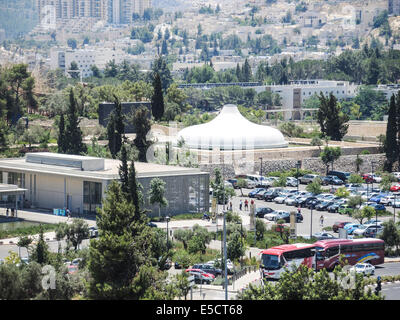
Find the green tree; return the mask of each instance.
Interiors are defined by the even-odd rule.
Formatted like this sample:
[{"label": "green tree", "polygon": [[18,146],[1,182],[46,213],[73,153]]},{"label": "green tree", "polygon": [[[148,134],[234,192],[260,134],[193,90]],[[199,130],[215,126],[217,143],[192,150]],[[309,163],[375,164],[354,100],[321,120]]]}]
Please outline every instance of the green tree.
[{"label": "green tree", "polygon": [[320,157],[323,163],[325,164],[326,168],[326,174],[328,174],[329,169],[329,165],[331,165],[331,170],[333,170],[333,166],[334,162],[335,161],[339,159],[341,155],[341,148],[339,147],[333,147],[325,146],[324,150],[320,153]]},{"label": "green tree", "polygon": [[354,277],[355,285],[349,288],[347,283],[349,275],[339,268],[336,269],[332,278],[325,268],[317,273],[303,265],[298,268],[293,267],[281,274],[280,280],[277,283],[271,284],[265,281],[263,286],[258,286],[250,285],[249,288],[238,295],[238,300],[332,300],[382,300],[383,298],[379,295],[375,295],[370,288],[366,291],[366,284],[361,275],[350,275]]},{"label": "green tree", "polygon": [[40,225],[40,229],[38,242],[37,243],[33,250],[31,257],[32,260],[42,265],[48,263],[49,259],[49,254],[50,256],[48,245],[45,241],[44,238],[43,229],[42,225]]},{"label": "green tree", "polygon": [[149,110],[144,107],[137,109],[134,113],[130,118],[130,120],[134,127],[136,132],[136,137],[133,142],[135,146],[139,152],[139,162],[147,162],[147,151],[153,142],[148,139],[148,135],[151,129],[151,121],[149,115]]},{"label": "green tree", "polygon": [[64,114],[61,114],[59,123],[58,127],[59,127],[58,137],[57,141],[58,147],[58,153],[63,153],[63,154],[67,152],[67,140],[68,142],[67,134],[65,131],[65,123]]},{"label": "green tree", "polygon": [[152,113],[156,121],[162,120],[161,119],[164,114],[164,108],[165,110],[164,104],[164,100],[162,86],[160,75],[156,73],[153,83],[154,93],[152,97],[151,103],[152,107]]},{"label": "green tree", "polygon": [[321,185],[322,182],[321,179],[317,178],[312,181],[312,182],[307,185],[306,190],[307,191],[316,194],[321,194],[323,191]]},{"label": "green tree", "polygon": [[249,63],[247,59],[245,59],[245,62],[242,69],[242,81],[246,82],[250,82],[252,79],[252,71]]},{"label": "green tree", "polygon": [[164,195],[165,193],[165,181],[164,181],[159,178],[154,178],[150,181],[149,198],[149,202],[151,205],[158,204],[159,206],[159,217],[161,217],[161,207],[165,207],[168,206],[168,202]]},{"label": "green tree", "polygon": [[363,178],[359,175],[355,174],[351,174],[348,180],[349,183],[356,184],[360,184],[364,183],[364,182]]},{"label": "green tree", "polygon": [[72,88],[71,87],[69,95],[70,100],[67,115],[67,120],[65,132],[69,134],[66,134],[66,154],[74,154],[76,155],[83,154],[87,151],[87,146],[83,142],[82,132],[79,126],[79,120],[77,111],[76,106],[76,102]]},{"label": "green tree", "polygon": [[109,187],[106,196],[104,200],[102,209],[98,211],[97,220],[97,225],[99,229],[99,238],[91,241],[88,266],[91,276],[89,287],[89,297],[96,299],[139,299],[145,294],[147,287],[146,283],[151,286],[153,281],[150,277],[145,284],[141,283],[141,291],[136,285],[140,279],[139,274],[144,271],[145,266],[150,267],[151,259],[152,255],[151,250],[152,237],[150,228],[144,224],[134,221],[134,206],[126,200],[126,195],[122,192],[120,184],[115,181]]},{"label": "green tree", "polygon": [[175,280],[174,282],[178,290],[178,294],[176,294],[180,297],[184,297],[185,300],[187,300],[187,295],[191,289],[189,279],[189,275],[187,272],[183,271],[180,273],[175,275]]},{"label": "green tree", "polygon": [[340,187],[336,190],[335,195],[336,196],[342,198],[348,198],[350,194],[350,192],[344,187]]},{"label": "green tree", "polygon": [[395,246],[397,251],[399,250],[400,240],[400,233],[393,220],[389,220],[389,221],[383,223],[384,228],[382,233],[380,236],[381,239],[385,241],[385,246],[388,250]]},{"label": "green tree", "polygon": [[82,219],[74,219],[71,224],[64,223],[64,225],[60,227],[60,233],[57,235],[62,238],[66,237],[67,247],[72,246],[76,252],[83,240],[89,238],[89,227],[86,221]]},{"label": "green tree", "polygon": [[395,95],[392,95],[389,106],[388,118],[384,148],[386,156],[386,161],[384,165],[386,171],[391,172],[393,167],[394,162],[396,162],[399,156],[399,144],[397,138],[399,129],[398,125],[397,114],[397,109]]},{"label": "green tree", "polygon": [[321,92],[321,96],[319,96],[320,102],[320,106],[317,113],[317,118],[322,132],[325,136],[329,136],[332,140],[337,141],[341,141],[346,134],[348,129],[349,116],[342,112],[340,104],[337,101],[336,97],[332,93],[328,99]]},{"label": "green tree", "polygon": [[29,260],[29,246],[32,244],[33,240],[31,237],[27,236],[21,236],[18,241],[17,246],[21,248],[21,247],[26,249],[28,257]]},{"label": "green tree", "polygon": [[122,105],[120,101],[116,95],[114,95],[115,107],[110,117],[109,122],[107,126],[107,134],[109,143],[109,147],[112,157],[115,158],[120,151],[123,143],[125,131],[124,119],[124,115],[122,113]]}]

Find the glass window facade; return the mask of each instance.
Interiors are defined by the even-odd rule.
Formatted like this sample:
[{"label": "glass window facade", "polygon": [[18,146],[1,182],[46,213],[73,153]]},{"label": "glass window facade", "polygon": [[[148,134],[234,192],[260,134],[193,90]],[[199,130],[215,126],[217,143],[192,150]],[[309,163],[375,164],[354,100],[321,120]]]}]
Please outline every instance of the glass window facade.
[{"label": "glass window facade", "polygon": [[25,188],[25,175],[24,173],[8,172],[8,182],[6,183],[16,185],[21,188]]},{"label": "glass window facade", "polygon": [[88,181],[84,181],[83,184],[83,213],[86,214],[96,214],[96,208],[101,208],[102,198],[102,183],[92,182]]}]

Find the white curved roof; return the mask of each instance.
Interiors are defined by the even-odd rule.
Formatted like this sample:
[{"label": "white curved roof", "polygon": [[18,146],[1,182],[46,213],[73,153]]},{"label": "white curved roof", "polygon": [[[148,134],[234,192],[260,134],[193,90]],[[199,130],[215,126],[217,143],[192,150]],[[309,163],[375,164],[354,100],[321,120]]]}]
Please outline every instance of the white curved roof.
[{"label": "white curved roof", "polygon": [[279,130],[266,126],[254,124],[241,115],[236,105],[225,105],[218,116],[208,123],[189,127],[182,130],[178,133],[178,140],[184,139],[186,146],[193,149],[200,149],[211,150],[215,148],[222,150],[250,150],[257,149],[280,148],[287,147],[288,144]]}]

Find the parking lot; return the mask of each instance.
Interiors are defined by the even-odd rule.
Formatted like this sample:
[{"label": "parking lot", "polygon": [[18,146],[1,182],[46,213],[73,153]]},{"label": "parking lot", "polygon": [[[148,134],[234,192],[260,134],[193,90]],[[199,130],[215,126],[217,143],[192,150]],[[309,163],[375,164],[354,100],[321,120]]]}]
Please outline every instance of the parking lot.
[{"label": "parking lot", "polygon": [[[338,221],[347,221],[357,223],[357,220],[348,216],[337,213],[332,213],[325,211],[311,210],[307,208],[301,208],[301,213],[304,218],[302,222],[296,224],[296,232],[298,236],[308,236],[317,232],[321,232],[323,227],[333,226],[334,223]],[[248,225],[250,220],[249,215],[250,211],[244,209],[244,202],[247,198],[249,205],[251,200],[254,200],[256,208],[264,207],[268,207],[274,210],[282,210],[290,212],[293,211],[297,211],[297,207],[276,203],[273,201],[266,201],[248,197],[248,193],[254,189],[242,189],[244,197],[241,196],[241,191],[236,188],[236,196],[231,199],[233,210],[241,215],[244,225]],[[378,220],[384,221],[388,221],[389,219],[393,219],[393,216],[378,216]],[[387,205],[386,210],[392,213],[396,210],[396,216],[399,210],[388,206]],[[299,191],[305,191],[307,185],[299,184]],[[271,225],[275,223],[264,218],[263,220],[267,225]],[[324,219],[323,225],[321,227],[320,220],[321,214]],[[239,204],[242,199],[243,205],[242,210],[239,209]],[[284,189],[293,190],[298,190],[294,187],[287,187]],[[223,212],[223,206],[219,204],[219,211]],[[328,232],[334,235],[337,236],[339,235],[330,231]],[[226,210],[229,206],[229,202],[225,208]]]}]

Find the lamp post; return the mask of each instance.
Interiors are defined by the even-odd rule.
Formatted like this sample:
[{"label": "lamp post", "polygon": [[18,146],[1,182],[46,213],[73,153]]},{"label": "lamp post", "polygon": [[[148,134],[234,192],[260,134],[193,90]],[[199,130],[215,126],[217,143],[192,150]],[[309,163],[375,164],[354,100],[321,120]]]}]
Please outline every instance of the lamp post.
[{"label": "lamp post", "polygon": [[312,237],[312,223],[313,213],[313,209],[312,204],[310,208],[311,208],[311,215],[310,230],[310,240]]},{"label": "lamp post", "polygon": [[[240,224],[241,228],[241,243],[243,246],[243,225],[241,220]],[[240,258],[240,265],[242,269],[242,255]],[[238,222],[237,224],[239,224]]]},{"label": "lamp post", "polygon": [[223,239],[223,243],[224,249],[223,247],[224,257],[224,275],[225,279],[224,283],[225,289],[225,300],[228,300],[228,289],[227,268],[227,255],[226,236],[226,213],[224,210],[223,215],[224,215],[223,222],[223,234],[224,232]]},{"label": "lamp post", "polygon": [[296,178],[297,180],[297,194],[299,191],[299,179],[298,181],[299,175],[299,170],[301,165],[301,161],[299,159],[296,164],[297,174]]},{"label": "lamp post", "polygon": [[167,252],[169,249],[169,235],[168,224],[170,220],[170,217],[168,216],[165,217],[167,224],[167,240],[166,238],[167,246]]},{"label": "lamp post", "polygon": [[394,212],[393,221],[395,224],[395,218],[396,204],[396,193],[394,193],[394,201],[393,206]]},{"label": "lamp post", "polygon": [[[371,165],[372,179],[372,185],[371,192],[373,192],[373,188],[374,176],[374,161],[371,161]],[[375,230],[376,234],[378,229],[377,218],[377,210],[375,210],[376,216],[376,232]],[[367,199],[367,203],[369,200],[370,199]]]},{"label": "lamp post", "polygon": [[263,163],[262,162],[263,158],[261,157],[259,158],[260,162],[260,176],[262,176],[263,170]]}]

